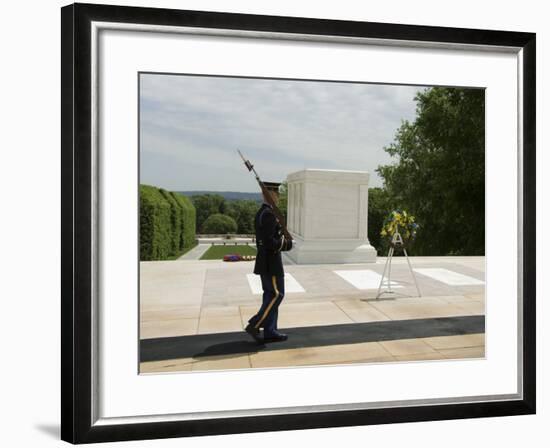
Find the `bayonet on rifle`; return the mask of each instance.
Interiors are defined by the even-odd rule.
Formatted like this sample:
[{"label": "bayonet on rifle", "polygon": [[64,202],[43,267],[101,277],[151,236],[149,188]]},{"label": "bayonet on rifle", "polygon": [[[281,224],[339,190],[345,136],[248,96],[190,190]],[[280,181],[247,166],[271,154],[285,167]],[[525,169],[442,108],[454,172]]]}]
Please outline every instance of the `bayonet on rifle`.
[{"label": "bayonet on rifle", "polygon": [[272,208],[274,213],[282,228],[282,231],[286,239],[292,240],[292,237],[288,231],[286,225],[286,221],[283,215],[276,205],[269,191],[261,180],[259,176],[254,167],[250,161],[244,157],[240,150],[237,150],[249,172],[253,172],[260,187],[264,197]]}]

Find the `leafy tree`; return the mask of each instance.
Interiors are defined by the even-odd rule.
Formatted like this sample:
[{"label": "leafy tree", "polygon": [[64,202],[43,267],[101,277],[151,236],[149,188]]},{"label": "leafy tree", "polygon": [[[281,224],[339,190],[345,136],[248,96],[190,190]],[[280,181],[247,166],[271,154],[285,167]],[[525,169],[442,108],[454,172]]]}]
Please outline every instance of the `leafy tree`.
[{"label": "leafy tree", "polygon": [[196,228],[200,232],[204,232],[203,228],[203,224],[209,216],[217,213],[224,214],[226,211],[226,202],[223,196],[216,194],[205,194],[194,196],[191,198],[196,210]]},{"label": "leafy tree", "polygon": [[257,202],[253,200],[235,200],[227,203],[226,214],[232,217],[237,222],[237,233],[242,234],[254,234],[254,221],[255,215],[259,207]]},{"label": "leafy tree", "polygon": [[413,251],[418,255],[484,255],[485,209],[485,192],[484,185],[485,165],[484,124],[484,91],[479,89],[447,88],[435,87],[419,91],[416,96],[416,118],[414,122],[404,121],[396,134],[394,143],[383,149],[400,160],[395,164],[379,166],[376,171],[383,177],[388,196],[388,202],[391,208],[401,207],[414,215],[420,227]]},{"label": "leafy tree", "polygon": [[286,181],[283,181],[279,187],[279,199],[278,204],[277,206],[285,218],[286,219],[288,219],[287,209],[288,201],[288,185]]},{"label": "leafy tree", "polygon": [[378,187],[369,188],[368,211],[368,236],[370,244],[377,250],[378,255],[386,255],[388,246],[384,240],[380,237],[380,231],[382,228],[384,220],[391,210],[388,201],[388,195],[386,190]]},{"label": "leafy tree", "polygon": [[210,216],[205,220],[203,224],[202,231],[205,234],[220,234],[235,233],[237,230],[237,224],[234,219],[229,216],[222,214],[217,213]]}]

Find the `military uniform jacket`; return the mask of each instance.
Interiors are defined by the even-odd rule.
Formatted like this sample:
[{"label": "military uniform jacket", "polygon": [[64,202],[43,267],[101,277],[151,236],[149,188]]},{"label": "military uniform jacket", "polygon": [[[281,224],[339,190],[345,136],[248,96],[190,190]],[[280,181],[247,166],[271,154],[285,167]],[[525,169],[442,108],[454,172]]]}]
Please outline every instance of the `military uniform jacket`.
[{"label": "military uniform jacket", "polygon": [[281,256],[281,252],[290,250],[292,247],[292,241],[286,240],[282,232],[282,228],[269,204],[264,203],[255,215],[255,226],[257,253],[254,270],[255,274],[283,276],[284,272]]}]

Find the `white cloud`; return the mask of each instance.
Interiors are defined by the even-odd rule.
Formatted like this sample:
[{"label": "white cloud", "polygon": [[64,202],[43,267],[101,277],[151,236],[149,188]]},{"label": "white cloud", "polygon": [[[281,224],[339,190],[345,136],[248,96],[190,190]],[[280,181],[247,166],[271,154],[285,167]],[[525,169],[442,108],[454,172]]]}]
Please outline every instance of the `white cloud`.
[{"label": "white cloud", "polygon": [[251,159],[265,180],[281,181],[291,172],[305,168],[359,169],[371,172],[371,184],[376,186],[382,184],[374,171],[379,164],[389,162],[391,157],[383,151],[383,147],[391,143],[398,127],[403,119],[413,119],[415,112],[414,94],[420,89],[415,87],[344,83],[146,74],[141,76],[140,114],[141,118],[141,182],[157,185],[173,190],[219,190],[256,191],[256,186],[251,176],[247,174],[236,153],[238,147]]}]

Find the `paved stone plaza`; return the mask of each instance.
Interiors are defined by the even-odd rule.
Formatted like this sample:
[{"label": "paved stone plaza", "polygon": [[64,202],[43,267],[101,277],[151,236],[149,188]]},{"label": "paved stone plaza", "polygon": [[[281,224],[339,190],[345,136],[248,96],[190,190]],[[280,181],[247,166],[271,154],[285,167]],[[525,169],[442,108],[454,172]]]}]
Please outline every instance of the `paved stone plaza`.
[{"label": "paved stone plaza", "polygon": [[140,267],[140,305],[141,373],[310,365],[480,358],[485,356],[484,334],[485,296],[485,257],[410,257],[422,295],[418,297],[414,282],[404,257],[393,257],[391,276],[393,294],[385,294],[379,299],[375,299],[386,259],[379,256],[376,263],[324,265],[295,265],[286,260],[286,294],[279,310],[279,328],[289,334],[289,341],[262,346],[253,342],[243,330],[249,317],[256,312],[261,302],[261,291],[257,276],[251,274],[254,262],[235,262],[182,260],[161,262],[141,262]]}]

